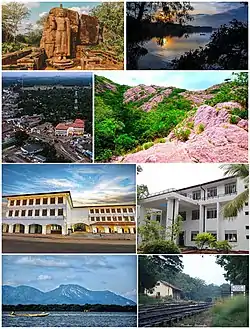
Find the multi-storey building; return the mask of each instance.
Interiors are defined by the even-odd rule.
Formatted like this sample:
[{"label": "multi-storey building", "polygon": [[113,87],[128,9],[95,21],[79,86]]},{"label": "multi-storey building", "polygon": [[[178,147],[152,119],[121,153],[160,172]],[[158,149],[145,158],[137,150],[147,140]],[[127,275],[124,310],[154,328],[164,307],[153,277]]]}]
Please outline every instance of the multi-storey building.
[{"label": "multi-storey building", "polygon": [[153,220],[157,220],[166,230],[170,229],[177,216],[181,215],[183,219],[181,226],[182,230],[177,241],[179,245],[191,246],[195,246],[195,238],[198,233],[208,232],[214,235],[217,240],[225,240],[229,241],[234,250],[248,251],[249,247],[249,209],[248,202],[245,203],[243,210],[238,213],[238,215],[232,218],[224,218],[222,210],[224,206],[247,188],[248,188],[241,179],[234,177],[227,177],[221,179],[177,190],[171,189],[150,195],[140,201],[137,212],[138,216],[138,225],[142,225],[146,219]]},{"label": "multi-storey building", "polygon": [[80,119],[76,119],[74,122],[66,123],[59,123],[55,128],[55,135],[58,136],[80,136],[84,134],[85,122],[85,121]]},{"label": "multi-storey building", "polygon": [[3,233],[39,233],[46,234],[57,233],[65,235],[70,232],[74,232],[79,230],[92,233],[135,233],[135,204],[99,205],[74,207],[70,191],[64,191],[60,192],[56,192],[32,194],[14,195],[3,196],[7,203],[5,203],[5,214],[2,221],[2,229]]}]

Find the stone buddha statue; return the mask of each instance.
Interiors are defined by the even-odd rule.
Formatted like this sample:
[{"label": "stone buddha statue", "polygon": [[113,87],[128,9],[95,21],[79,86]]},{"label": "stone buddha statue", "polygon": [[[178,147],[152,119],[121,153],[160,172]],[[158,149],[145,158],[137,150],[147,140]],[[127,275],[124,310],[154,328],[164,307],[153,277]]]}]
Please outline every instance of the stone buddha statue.
[{"label": "stone buddha statue", "polygon": [[70,56],[70,23],[68,18],[67,18],[65,13],[61,5],[55,18],[56,29],[55,36],[55,54],[57,58],[58,56],[58,60],[65,59],[66,59],[66,56]]}]

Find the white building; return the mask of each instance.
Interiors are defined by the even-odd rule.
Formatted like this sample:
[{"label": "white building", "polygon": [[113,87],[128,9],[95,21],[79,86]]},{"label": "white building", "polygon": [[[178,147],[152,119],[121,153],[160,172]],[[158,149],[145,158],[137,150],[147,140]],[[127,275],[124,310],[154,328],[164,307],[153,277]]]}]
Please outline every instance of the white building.
[{"label": "white building", "polygon": [[140,200],[137,212],[138,216],[138,225],[142,225],[146,219],[151,219],[159,221],[163,227],[167,228],[171,227],[174,220],[176,219],[177,215],[181,215],[183,219],[182,226],[182,230],[177,241],[179,245],[188,246],[195,246],[194,239],[198,233],[209,232],[215,236],[217,240],[225,240],[229,241],[234,250],[240,250],[245,251],[249,250],[249,209],[248,202],[245,203],[243,211],[239,212],[237,217],[231,218],[224,218],[222,209],[224,205],[230,201],[247,188],[243,181],[235,177],[228,177],[178,190],[171,189],[150,195],[144,199]]},{"label": "white building", "polygon": [[161,280],[159,281],[157,281],[154,288],[150,290],[146,290],[145,293],[149,296],[156,298],[167,297],[171,297],[171,298],[179,300],[181,298],[181,294],[182,290],[179,288],[165,281]]},{"label": "white building", "polygon": [[5,233],[46,234],[57,233],[65,235],[69,233],[69,231],[73,232],[77,231],[93,233],[135,233],[135,205],[131,204],[95,205],[79,207],[74,207],[70,191],[64,191],[60,192],[55,192],[32,194],[14,195],[4,196],[5,213],[2,220],[2,232]]},{"label": "white building", "polygon": [[66,123],[59,123],[55,128],[55,135],[58,136],[80,136],[84,135],[85,121],[80,119],[76,119],[74,122]]}]

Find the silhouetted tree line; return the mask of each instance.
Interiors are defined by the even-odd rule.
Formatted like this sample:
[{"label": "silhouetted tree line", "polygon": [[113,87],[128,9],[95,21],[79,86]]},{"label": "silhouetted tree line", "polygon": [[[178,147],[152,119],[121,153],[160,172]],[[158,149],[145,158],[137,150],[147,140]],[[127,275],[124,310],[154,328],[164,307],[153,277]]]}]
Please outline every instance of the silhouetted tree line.
[{"label": "silhouetted tree line", "polygon": [[125,305],[127,306],[115,305],[89,304],[82,305],[74,304],[60,304],[62,305],[54,304],[43,305],[39,304],[33,304],[25,305],[19,304],[17,305],[2,305],[2,311],[9,312],[16,311],[16,312],[20,311],[24,311],[49,312],[57,311],[58,312],[82,312],[86,311],[91,312],[137,312],[137,305]]}]

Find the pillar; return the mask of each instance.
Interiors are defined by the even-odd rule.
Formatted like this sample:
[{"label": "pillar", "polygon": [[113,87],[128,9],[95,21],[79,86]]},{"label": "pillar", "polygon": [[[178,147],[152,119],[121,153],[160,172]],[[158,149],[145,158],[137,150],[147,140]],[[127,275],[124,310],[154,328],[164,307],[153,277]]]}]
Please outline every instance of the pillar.
[{"label": "pillar", "polygon": [[167,204],[166,219],[166,228],[167,228],[172,225],[173,217],[173,199],[167,199]]},{"label": "pillar", "polygon": [[202,205],[200,205],[199,214],[199,233],[203,233],[203,229],[204,229],[203,225],[204,217],[204,213],[205,209],[203,208],[206,208]]},{"label": "pillar", "polygon": [[43,225],[42,228],[42,234],[46,235],[46,225]]},{"label": "pillar", "polygon": [[217,202],[217,241],[221,240],[220,239],[220,205],[218,200]]},{"label": "pillar", "polygon": [[9,233],[13,233],[13,224],[9,224]]},{"label": "pillar", "polygon": [[24,233],[27,234],[29,234],[29,225],[25,225],[24,229]]},{"label": "pillar", "polygon": [[62,235],[67,235],[67,225],[62,225]]},{"label": "pillar", "polygon": [[146,217],[147,211],[146,213],[146,208],[143,206],[141,205],[138,207],[139,209],[138,224],[141,225],[145,224]]}]

